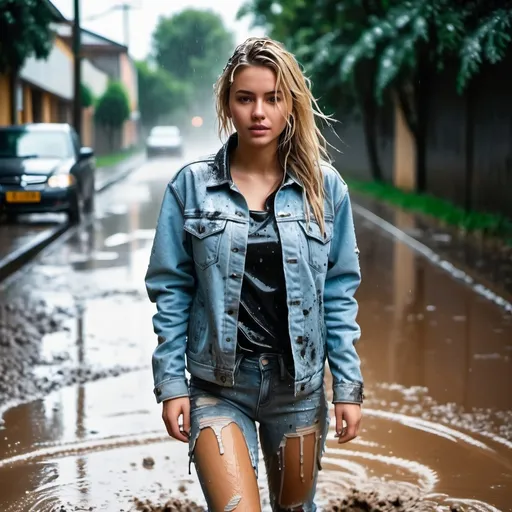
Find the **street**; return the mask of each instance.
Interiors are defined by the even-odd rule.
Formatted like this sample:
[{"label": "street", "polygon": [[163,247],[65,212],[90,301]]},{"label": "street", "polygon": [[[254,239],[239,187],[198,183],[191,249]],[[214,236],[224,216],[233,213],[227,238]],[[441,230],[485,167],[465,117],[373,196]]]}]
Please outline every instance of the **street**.
[{"label": "street", "polygon": [[[0,288],[0,405],[5,403],[0,431],[0,508],[1,512],[95,510],[121,511],[142,510],[144,501],[162,505],[171,497],[205,506],[193,466],[189,475],[187,446],[168,437],[152,392],[151,355],[156,343],[151,323],[154,308],[145,295],[144,278],[164,187],[183,162],[208,152],[205,148],[189,150],[184,159],[159,159],[146,162],[124,179],[97,197],[94,223],[73,228]],[[360,437],[347,445],[337,445],[332,422],[318,487],[318,505],[325,511],[341,505],[343,510],[367,510],[365,502],[381,510],[512,510],[512,315],[355,212],[363,282],[357,294],[362,337],[357,347],[362,359],[366,399],[363,409],[363,427]],[[267,506],[264,464],[259,465],[262,502]],[[405,229],[411,221],[405,213],[395,223]]]}]

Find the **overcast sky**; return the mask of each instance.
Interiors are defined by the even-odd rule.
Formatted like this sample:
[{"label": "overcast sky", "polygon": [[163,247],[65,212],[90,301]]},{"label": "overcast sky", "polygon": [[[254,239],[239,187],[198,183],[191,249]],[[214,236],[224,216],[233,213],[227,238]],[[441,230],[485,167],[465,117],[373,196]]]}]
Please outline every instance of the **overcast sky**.
[{"label": "overcast sky", "polygon": [[[130,12],[129,34],[131,55],[137,59],[145,58],[150,50],[151,36],[160,15],[171,15],[189,7],[203,9],[210,8],[221,15],[227,27],[234,32],[237,45],[250,35],[261,35],[263,31],[249,28],[249,21],[237,22],[235,17],[239,7],[243,4],[243,0],[222,0],[215,2],[208,0],[81,0],[81,14],[83,27],[100,34],[120,43],[124,43],[123,22],[123,16],[122,11],[118,10],[111,11],[96,19],[87,19],[104,13],[112,7],[119,5],[125,1],[135,7]],[[67,19],[73,19],[73,0],[51,0]]]}]

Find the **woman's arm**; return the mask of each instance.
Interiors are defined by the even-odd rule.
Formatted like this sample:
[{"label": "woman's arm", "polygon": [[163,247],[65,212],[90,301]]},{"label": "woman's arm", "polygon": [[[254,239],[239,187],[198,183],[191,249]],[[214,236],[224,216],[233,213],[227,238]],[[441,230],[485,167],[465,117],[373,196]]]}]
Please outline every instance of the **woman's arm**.
[{"label": "woman's arm", "polygon": [[152,362],[155,387],[154,392],[158,403],[167,399],[188,396],[188,389],[185,373],[185,363],[186,341],[190,311],[195,281],[194,265],[184,230],[183,203],[172,181],[165,192],[158,221],[149,264],[145,279],[148,296],[157,305],[157,312],[153,317],[153,326],[159,343],[153,354]]},{"label": "woman's arm", "polygon": [[336,177],[333,194],[335,209],[333,232],[325,285],[324,300],[328,360],[333,379],[333,403],[362,403],[363,393],[363,381],[360,368],[360,361],[354,345],[360,336],[360,329],[356,319],[358,308],[354,295],[361,281],[358,252],[348,188],[340,178]]}]

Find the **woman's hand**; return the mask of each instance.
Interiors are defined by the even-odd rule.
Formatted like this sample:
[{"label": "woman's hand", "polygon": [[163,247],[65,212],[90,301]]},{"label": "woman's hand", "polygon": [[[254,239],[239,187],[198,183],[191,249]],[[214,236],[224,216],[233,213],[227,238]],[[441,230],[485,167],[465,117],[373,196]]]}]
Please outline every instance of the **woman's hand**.
[{"label": "woman's hand", "polygon": [[[362,414],[361,408],[360,404],[346,403],[335,403],[336,431],[335,437],[338,437],[338,443],[345,443],[352,440],[358,436]],[[346,426],[342,425],[345,420]]]},{"label": "woman's hand", "polygon": [[[167,400],[163,402],[162,417],[167,429],[168,434],[177,440],[184,442],[188,442],[190,434],[190,402],[189,397],[181,397],[173,399]],[[182,425],[180,426],[179,421],[180,415],[182,418]]]}]

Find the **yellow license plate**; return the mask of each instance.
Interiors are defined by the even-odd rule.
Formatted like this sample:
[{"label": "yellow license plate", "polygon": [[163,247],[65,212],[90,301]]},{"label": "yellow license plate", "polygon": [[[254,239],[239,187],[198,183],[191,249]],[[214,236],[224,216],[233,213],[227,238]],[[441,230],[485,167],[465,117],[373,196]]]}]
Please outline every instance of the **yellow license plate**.
[{"label": "yellow license plate", "polygon": [[41,193],[34,191],[35,192],[29,191],[6,191],[6,201],[12,203],[35,203],[41,201]]}]

